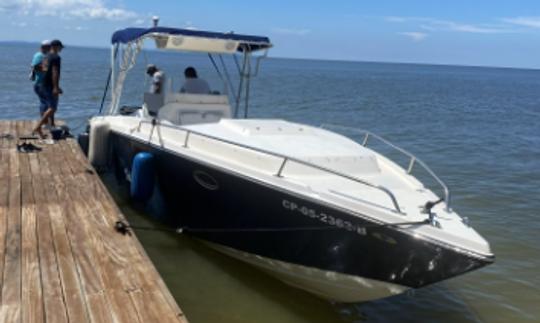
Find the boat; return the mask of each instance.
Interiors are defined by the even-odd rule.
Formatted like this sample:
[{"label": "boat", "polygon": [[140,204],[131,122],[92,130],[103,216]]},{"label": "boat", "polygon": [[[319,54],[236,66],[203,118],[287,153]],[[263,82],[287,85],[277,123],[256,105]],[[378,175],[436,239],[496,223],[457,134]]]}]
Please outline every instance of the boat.
[{"label": "boat", "polygon": [[[329,300],[340,302],[362,302],[391,296],[449,279],[493,263],[495,258],[487,241],[471,227],[467,218],[459,215],[452,209],[449,188],[429,167],[414,155],[372,132],[333,125],[314,126],[277,119],[248,118],[250,84],[272,45],[268,37],[155,26],[151,28],[129,28],[117,31],[112,36],[110,85],[111,101],[106,111],[90,119],[87,149],[89,159],[98,171],[112,170],[129,186],[132,196],[139,203],[154,203],[160,206],[160,219],[177,232],[191,236],[224,253],[259,268],[288,284]],[[192,94],[169,90],[162,94],[145,93],[141,107],[120,106],[125,76],[134,65],[145,41],[153,42],[156,49],[181,53],[190,52],[207,54],[226,86],[224,92]],[[372,147],[376,141],[406,158],[408,162],[404,167]],[[234,87],[223,57],[234,60],[239,83]],[[420,169],[430,177],[428,186],[413,174]],[[347,131],[354,131],[355,135],[346,136]]]}]

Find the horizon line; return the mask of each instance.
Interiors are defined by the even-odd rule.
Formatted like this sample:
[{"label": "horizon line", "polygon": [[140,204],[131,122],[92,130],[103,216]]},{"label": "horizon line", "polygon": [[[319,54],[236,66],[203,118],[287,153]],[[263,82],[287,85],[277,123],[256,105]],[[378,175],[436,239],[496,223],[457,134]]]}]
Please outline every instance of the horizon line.
[{"label": "horizon line", "polygon": [[[433,66],[442,67],[459,67],[474,68],[497,69],[513,69],[517,70],[540,71],[540,67],[528,67],[506,66],[481,65],[467,64],[437,63],[402,61],[383,61],[361,60],[342,59],[332,58],[323,58],[301,57],[295,57],[273,56],[269,55],[268,58],[273,59],[303,60],[314,61],[342,62],[347,63],[358,63],[381,64],[392,64]],[[8,40],[0,40],[0,44],[4,44],[8,43],[15,44],[39,45],[40,41],[30,41]],[[110,48],[106,46],[92,45],[71,45],[67,44],[68,47],[110,50]],[[164,52],[156,49],[150,48],[145,50],[160,52]]]}]

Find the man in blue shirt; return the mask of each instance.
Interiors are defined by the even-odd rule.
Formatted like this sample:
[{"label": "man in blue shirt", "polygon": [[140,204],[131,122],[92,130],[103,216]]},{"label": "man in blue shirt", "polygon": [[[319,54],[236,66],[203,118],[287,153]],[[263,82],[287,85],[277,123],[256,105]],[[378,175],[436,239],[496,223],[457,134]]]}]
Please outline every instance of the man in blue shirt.
[{"label": "man in blue shirt", "polygon": [[45,73],[42,63],[45,56],[49,53],[50,49],[50,41],[44,40],[41,44],[40,51],[36,52],[32,60],[30,78],[34,83],[34,91],[39,99],[40,105],[39,107],[40,115],[41,117],[47,108],[47,104],[45,100],[45,96],[43,86],[43,81]]},{"label": "man in blue shirt", "polygon": [[41,129],[42,125],[46,124],[50,119],[53,127],[54,125],[54,115],[57,109],[59,97],[63,92],[59,85],[61,69],[61,58],[59,54],[64,47],[60,40],[53,40],[51,43],[51,48],[49,54],[43,58],[42,65],[44,73],[43,78],[43,85],[44,95],[47,107],[40,120],[33,132],[38,134],[41,138],[45,137]]}]

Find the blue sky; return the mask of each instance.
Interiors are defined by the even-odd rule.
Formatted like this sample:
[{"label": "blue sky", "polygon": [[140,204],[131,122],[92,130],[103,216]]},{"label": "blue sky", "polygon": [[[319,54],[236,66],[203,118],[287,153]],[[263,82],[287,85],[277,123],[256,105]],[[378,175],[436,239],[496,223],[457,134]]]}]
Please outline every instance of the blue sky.
[{"label": "blue sky", "polygon": [[281,57],[448,64],[540,68],[540,0],[506,1],[497,0],[487,1],[426,1],[415,0],[403,1],[303,1],[202,1],[183,0],[151,1],[103,0],[0,0],[0,40],[37,41],[50,38],[61,38],[66,44],[104,47],[109,45],[110,36],[114,30],[130,26],[148,26],[152,15],[160,15],[162,25],[190,28],[268,35],[275,45],[270,55]]}]

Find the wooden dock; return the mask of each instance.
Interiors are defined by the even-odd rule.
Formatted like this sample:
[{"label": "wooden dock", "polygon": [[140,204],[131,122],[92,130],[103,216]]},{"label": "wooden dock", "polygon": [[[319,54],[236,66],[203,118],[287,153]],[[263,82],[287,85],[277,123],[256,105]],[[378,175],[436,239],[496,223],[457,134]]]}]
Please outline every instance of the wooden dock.
[{"label": "wooden dock", "polygon": [[84,322],[188,322],[135,236],[123,235],[114,230],[115,222],[124,218],[98,176],[89,164],[75,140],[62,140],[52,145],[40,144],[35,140],[27,141],[43,148],[41,152],[23,153],[17,151],[16,144],[22,142],[18,137],[29,135],[34,121],[0,121],[0,322],[12,323],[23,322],[79,323]]}]

